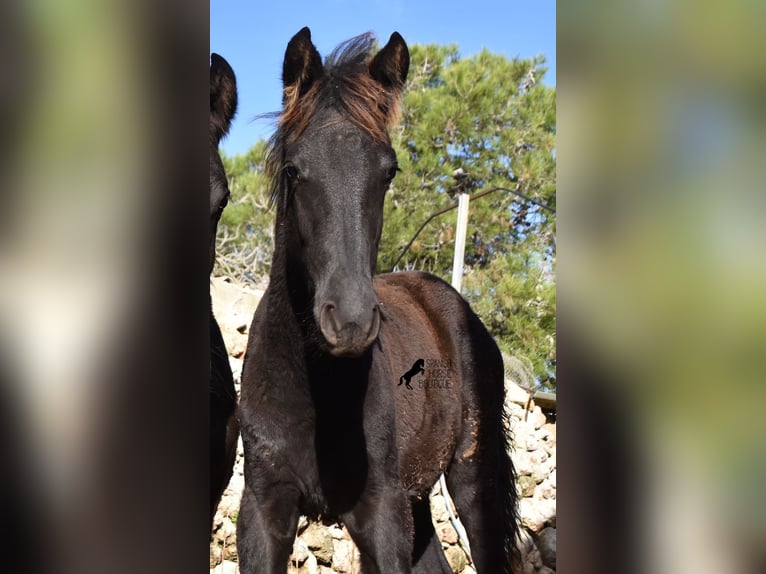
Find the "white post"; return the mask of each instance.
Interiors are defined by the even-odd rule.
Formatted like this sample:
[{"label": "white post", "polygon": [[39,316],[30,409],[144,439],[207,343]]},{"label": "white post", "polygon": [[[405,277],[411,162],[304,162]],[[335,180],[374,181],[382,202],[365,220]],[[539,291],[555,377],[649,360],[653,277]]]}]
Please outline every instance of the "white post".
[{"label": "white post", "polygon": [[461,290],[464,259],[468,212],[470,197],[468,193],[460,192],[459,198],[456,235],[452,277],[452,285],[459,293]]},{"label": "white post", "polygon": [[[459,197],[455,249],[453,264],[452,281],[452,286],[459,292],[461,291],[468,216],[468,210],[470,198],[468,193],[460,192]],[[447,489],[445,478],[442,473],[439,481],[441,491],[449,517],[454,529],[457,533],[462,546],[471,563],[472,559],[469,543],[463,526],[458,522],[458,518],[453,513],[451,505],[451,497]]]}]

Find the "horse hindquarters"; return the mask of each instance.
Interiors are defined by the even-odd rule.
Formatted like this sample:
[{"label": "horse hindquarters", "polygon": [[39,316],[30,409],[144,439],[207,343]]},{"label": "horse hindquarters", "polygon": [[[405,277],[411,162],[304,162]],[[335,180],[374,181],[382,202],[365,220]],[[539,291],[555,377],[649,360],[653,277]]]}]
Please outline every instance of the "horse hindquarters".
[{"label": "horse hindquarters", "polygon": [[518,523],[516,508],[515,472],[508,451],[508,440],[504,412],[504,375],[501,355],[491,336],[481,322],[466,304],[467,341],[462,345],[463,393],[466,406],[464,426],[452,461],[446,475],[449,490],[468,535],[473,561],[478,574],[497,573],[512,574],[517,556],[515,543]]}]

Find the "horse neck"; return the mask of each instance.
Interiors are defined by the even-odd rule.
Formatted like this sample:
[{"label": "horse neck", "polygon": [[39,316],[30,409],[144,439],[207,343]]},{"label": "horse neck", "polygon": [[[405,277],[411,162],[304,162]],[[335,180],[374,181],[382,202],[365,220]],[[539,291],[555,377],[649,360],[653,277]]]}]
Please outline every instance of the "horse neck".
[{"label": "horse neck", "polygon": [[302,351],[295,356],[300,356],[309,375],[308,385],[313,387],[318,379],[324,383],[332,378],[335,384],[343,386],[351,380],[359,388],[359,380],[368,372],[372,349],[355,359],[335,359],[324,351],[317,341],[318,331],[313,314],[313,291],[304,269],[288,252],[288,226],[280,227],[279,215],[275,233],[275,245],[270,275],[269,294],[269,313],[280,320],[273,325],[284,330],[296,349],[299,345]]},{"label": "horse neck", "polygon": [[275,242],[269,281],[270,285],[270,301],[272,312],[283,321],[291,325],[300,326],[301,321],[314,320],[311,312],[313,305],[313,290],[304,269],[289,252],[288,246],[290,239],[288,226],[282,215],[278,213],[275,228]]}]

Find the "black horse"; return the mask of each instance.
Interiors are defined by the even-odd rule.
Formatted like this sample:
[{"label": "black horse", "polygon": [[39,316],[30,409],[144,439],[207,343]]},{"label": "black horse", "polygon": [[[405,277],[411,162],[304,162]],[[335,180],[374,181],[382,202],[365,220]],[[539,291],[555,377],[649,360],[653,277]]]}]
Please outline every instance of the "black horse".
[{"label": "black horse", "polygon": [[[210,473],[210,513],[211,523],[222,494],[231,477],[236,454],[238,427],[236,415],[236,394],[227,352],[220,329],[213,315],[211,305],[210,310]],[[209,271],[212,272],[215,259],[215,240],[218,221],[228,200],[229,192],[226,176],[218,150],[218,145],[222,137],[227,133],[236,109],[237,99],[235,75],[227,62],[216,54],[212,54],[210,72],[210,118],[209,122],[210,152],[210,217],[209,240]]]},{"label": "black horse", "polygon": [[408,389],[413,389],[410,383],[412,378],[416,375],[424,372],[424,366],[425,362],[423,358],[418,358],[415,362],[411,368],[400,377],[398,385],[400,386],[404,383]]},{"label": "black horse", "polygon": [[[434,530],[427,495],[443,471],[467,533],[478,574],[513,573],[517,525],[514,471],[508,453],[503,413],[504,391],[502,358],[490,335],[462,297],[440,278],[417,272],[373,276],[381,231],[384,196],[398,169],[387,131],[396,116],[409,65],[408,48],[397,32],[375,56],[371,35],[356,37],[337,48],[323,64],[306,27],[288,42],[283,68],[283,108],[267,161],[274,177],[275,245],[269,286],[254,316],[243,373],[239,415],[245,450],[245,489],[237,524],[240,567],[242,573],[285,573],[300,514],[343,521],[358,547],[364,573],[451,572]],[[420,357],[450,361],[454,385],[397,393],[398,377]]]}]

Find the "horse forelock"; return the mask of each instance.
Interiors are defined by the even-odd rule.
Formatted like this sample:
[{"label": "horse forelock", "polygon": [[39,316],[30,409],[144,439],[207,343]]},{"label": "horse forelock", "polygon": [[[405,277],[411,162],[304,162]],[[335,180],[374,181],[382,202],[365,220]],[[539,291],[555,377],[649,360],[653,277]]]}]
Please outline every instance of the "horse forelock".
[{"label": "horse forelock", "polygon": [[388,130],[398,119],[400,110],[399,103],[399,94],[387,90],[371,76],[368,69],[376,43],[374,34],[366,33],[346,41],[340,45],[326,58],[323,73],[302,96],[298,85],[285,87],[283,108],[278,117],[276,130],[269,143],[267,159],[267,170],[273,182],[271,203],[275,202],[279,194],[280,172],[286,147],[296,141],[305,131],[320,111],[333,109],[377,142],[389,142]]}]

